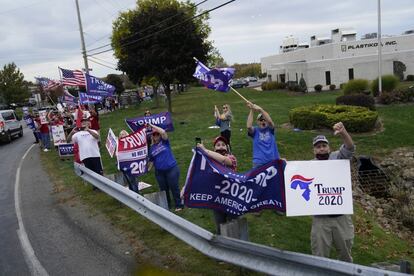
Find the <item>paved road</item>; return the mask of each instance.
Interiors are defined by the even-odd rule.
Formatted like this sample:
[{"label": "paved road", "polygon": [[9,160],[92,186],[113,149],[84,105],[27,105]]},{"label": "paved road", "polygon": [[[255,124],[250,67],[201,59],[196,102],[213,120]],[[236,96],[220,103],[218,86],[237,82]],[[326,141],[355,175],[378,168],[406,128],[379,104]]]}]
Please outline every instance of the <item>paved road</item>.
[{"label": "paved road", "polygon": [[[25,129],[25,135],[9,144],[0,145],[0,267],[0,275],[128,275],[134,268],[134,262],[131,249],[122,233],[115,229],[100,215],[92,215],[88,209],[77,202],[66,203],[60,199],[65,194],[53,192],[53,186],[46,173],[42,170],[39,158],[39,149],[37,145],[32,148],[21,162],[23,156],[27,149],[31,147],[34,140],[30,130]],[[15,192],[16,172],[20,163],[21,167],[19,176],[18,203],[15,207]],[[54,151],[47,154],[56,154]]]}]

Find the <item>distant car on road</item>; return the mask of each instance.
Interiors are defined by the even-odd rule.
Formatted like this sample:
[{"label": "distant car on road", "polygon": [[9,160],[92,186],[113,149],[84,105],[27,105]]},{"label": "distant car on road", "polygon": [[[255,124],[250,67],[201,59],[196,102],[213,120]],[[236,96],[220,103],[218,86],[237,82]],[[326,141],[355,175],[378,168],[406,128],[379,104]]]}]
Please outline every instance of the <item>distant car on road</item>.
[{"label": "distant car on road", "polygon": [[232,82],[231,86],[234,88],[242,88],[246,86],[247,86],[242,80],[238,79],[234,79]]},{"label": "distant car on road", "polygon": [[23,127],[21,121],[20,123],[20,118],[19,118],[14,110],[8,109],[10,110],[0,110],[0,140],[8,142],[8,143],[11,142],[12,138],[17,135],[18,137],[22,137],[23,135]]},{"label": "distant car on road", "polygon": [[249,81],[247,82],[256,82],[259,80],[255,77],[252,76],[250,77],[245,78]]}]

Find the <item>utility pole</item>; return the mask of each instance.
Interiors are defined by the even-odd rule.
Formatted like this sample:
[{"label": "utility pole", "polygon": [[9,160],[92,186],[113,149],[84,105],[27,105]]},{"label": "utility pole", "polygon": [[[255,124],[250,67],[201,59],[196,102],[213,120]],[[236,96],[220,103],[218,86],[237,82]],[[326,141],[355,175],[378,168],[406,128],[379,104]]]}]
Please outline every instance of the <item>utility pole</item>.
[{"label": "utility pole", "polygon": [[80,33],[82,50],[83,60],[84,58],[85,73],[89,74],[88,59],[87,61],[86,49],[84,39],[82,24],[81,19],[79,7],[78,0],[75,0],[77,11],[78,20]]},{"label": "utility pole", "polygon": [[382,52],[381,33],[381,0],[378,0],[378,92],[379,94],[377,95],[381,95],[382,91]]}]

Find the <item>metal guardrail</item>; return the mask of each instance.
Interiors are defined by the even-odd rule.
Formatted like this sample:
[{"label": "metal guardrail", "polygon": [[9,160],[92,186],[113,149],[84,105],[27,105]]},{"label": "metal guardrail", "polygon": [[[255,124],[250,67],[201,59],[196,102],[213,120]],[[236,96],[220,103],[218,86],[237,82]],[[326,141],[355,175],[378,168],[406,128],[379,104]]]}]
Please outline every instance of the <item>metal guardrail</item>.
[{"label": "metal guardrail", "polygon": [[383,270],[321,257],[298,253],[281,250],[266,246],[214,234],[151,202],[142,196],[88,169],[82,165],[74,163],[75,171],[77,175],[106,193],[129,207],[170,233],[204,254],[210,257],[229,263],[252,270],[272,275],[382,275],[386,276],[397,275],[408,275],[401,273]]}]

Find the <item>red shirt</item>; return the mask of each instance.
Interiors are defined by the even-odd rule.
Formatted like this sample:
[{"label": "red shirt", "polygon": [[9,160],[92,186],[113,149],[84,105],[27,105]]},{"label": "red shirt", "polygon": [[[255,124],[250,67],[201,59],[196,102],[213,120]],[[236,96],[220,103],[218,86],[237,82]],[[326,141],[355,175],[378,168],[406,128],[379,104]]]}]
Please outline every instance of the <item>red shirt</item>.
[{"label": "red shirt", "polygon": [[94,116],[92,114],[89,120],[90,120],[90,129],[92,129],[98,131],[99,131],[100,128],[98,116]]},{"label": "red shirt", "polygon": [[36,119],[37,124],[39,125],[39,129],[40,133],[47,134],[45,133],[49,133],[49,128],[48,124],[41,124],[40,122],[40,118]]}]

